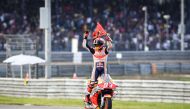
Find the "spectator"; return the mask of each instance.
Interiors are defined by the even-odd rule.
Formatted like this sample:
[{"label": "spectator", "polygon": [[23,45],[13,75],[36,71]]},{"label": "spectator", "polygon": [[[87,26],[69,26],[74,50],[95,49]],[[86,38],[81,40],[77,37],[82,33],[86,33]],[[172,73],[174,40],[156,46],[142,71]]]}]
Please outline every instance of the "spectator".
[{"label": "spectator", "polygon": [[[67,1],[55,0],[52,3],[52,51],[71,51],[71,38],[76,37],[79,41],[79,45],[81,45],[82,41],[80,37],[82,32],[86,30],[93,30],[97,21],[100,21],[102,24],[111,35],[114,41],[113,50],[118,51],[131,50],[135,51],[144,49],[144,13],[141,6],[146,5],[148,10],[148,33],[147,42],[149,50],[180,50],[180,39],[179,35],[176,30],[179,23],[180,17],[179,19],[180,14],[179,7],[180,1],[176,0],[168,2],[162,5],[151,0],[143,1],[137,1],[111,0],[113,1],[105,0],[95,0],[97,1],[89,0],[82,1],[80,0],[76,1],[72,0]],[[31,38],[33,42],[37,39],[39,40],[43,40],[43,31],[40,31],[39,26],[39,7],[44,6],[44,0],[24,0],[19,2],[15,1],[8,0],[6,1],[0,1],[0,34],[31,34]],[[168,28],[163,25],[166,25],[166,21],[162,18],[165,13],[170,14],[171,18],[169,22],[170,27],[169,30],[169,37],[167,37],[166,29]],[[5,37],[0,37],[0,51],[4,50],[5,41]],[[186,37],[186,49],[189,50],[190,41]],[[187,23],[186,27],[190,27],[190,21],[189,19],[190,15],[187,15]],[[44,50],[44,42],[39,45],[39,50]],[[79,50],[84,50],[83,48],[79,46]],[[169,8],[176,7],[176,9],[172,10]],[[189,0],[186,5],[190,5]],[[186,13],[190,13],[188,9]]]}]

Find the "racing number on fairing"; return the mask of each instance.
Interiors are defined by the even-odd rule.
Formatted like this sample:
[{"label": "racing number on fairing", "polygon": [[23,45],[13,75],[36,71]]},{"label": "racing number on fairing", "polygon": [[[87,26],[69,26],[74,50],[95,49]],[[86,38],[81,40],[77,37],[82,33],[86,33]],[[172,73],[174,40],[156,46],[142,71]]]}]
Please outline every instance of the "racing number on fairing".
[{"label": "racing number on fairing", "polygon": [[109,84],[108,83],[104,83],[104,88],[109,87]]},{"label": "racing number on fairing", "polygon": [[104,88],[112,88],[112,84],[110,83],[104,83]]}]

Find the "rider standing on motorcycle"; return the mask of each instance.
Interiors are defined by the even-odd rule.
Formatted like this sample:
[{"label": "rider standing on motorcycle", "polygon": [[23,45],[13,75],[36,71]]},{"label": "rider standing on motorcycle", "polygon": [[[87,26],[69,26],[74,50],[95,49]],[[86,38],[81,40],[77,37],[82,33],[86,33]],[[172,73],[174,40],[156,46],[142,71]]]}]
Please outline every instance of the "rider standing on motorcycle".
[{"label": "rider standing on motorcycle", "polygon": [[109,51],[112,47],[112,39],[111,39],[109,34],[106,34],[105,39],[106,39],[106,43],[105,40],[103,38],[99,38],[101,37],[99,33],[100,32],[93,32],[93,43],[94,47],[89,46],[88,43],[87,36],[88,38],[89,33],[90,32],[86,31],[83,36],[84,40],[83,38],[83,47],[89,51],[93,56],[94,65],[93,68],[91,76],[91,80],[87,87],[87,94],[86,94],[84,102],[88,105],[90,105],[92,101],[93,106],[97,107],[98,106],[97,101],[97,99],[93,99],[93,101],[90,100],[90,94],[92,90],[97,83],[97,81],[98,77],[105,73],[107,73],[107,59],[109,52]]}]

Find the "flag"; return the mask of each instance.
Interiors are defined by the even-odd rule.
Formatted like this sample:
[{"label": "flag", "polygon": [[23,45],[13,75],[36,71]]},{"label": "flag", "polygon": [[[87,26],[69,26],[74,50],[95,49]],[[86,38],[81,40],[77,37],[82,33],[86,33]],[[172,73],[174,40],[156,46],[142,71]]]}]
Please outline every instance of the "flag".
[{"label": "flag", "polygon": [[[93,33],[93,38],[101,37],[102,36],[107,34],[107,33],[99,22],[98,21],[94,32]],[[98,37],[97,35],[98,33]]]}]

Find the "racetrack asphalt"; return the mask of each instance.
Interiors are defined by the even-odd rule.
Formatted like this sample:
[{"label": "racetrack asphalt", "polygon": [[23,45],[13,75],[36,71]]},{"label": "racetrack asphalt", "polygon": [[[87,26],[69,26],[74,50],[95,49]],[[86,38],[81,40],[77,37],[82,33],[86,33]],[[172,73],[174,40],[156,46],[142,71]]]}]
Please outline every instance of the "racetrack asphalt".
[{"label": "racetrack asphalt", "polygon": [[84,109],[81,107],[71,107],[57,106],[40,106],[26,105],[0,105],[0,109]]}]

